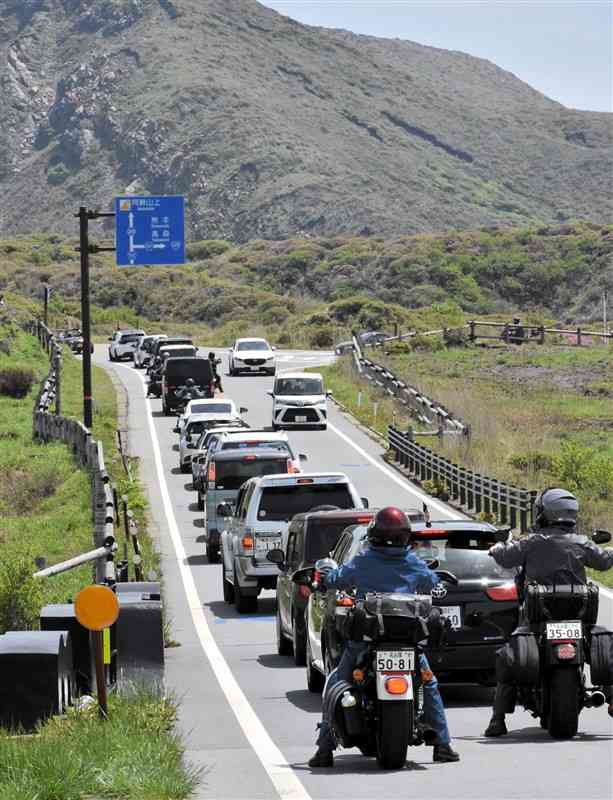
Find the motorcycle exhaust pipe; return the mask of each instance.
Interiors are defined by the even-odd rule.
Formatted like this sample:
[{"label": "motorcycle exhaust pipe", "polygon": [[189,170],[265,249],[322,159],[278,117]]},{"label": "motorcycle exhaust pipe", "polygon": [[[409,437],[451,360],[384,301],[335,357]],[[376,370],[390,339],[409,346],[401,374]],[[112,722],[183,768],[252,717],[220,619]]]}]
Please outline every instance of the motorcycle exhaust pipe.
[{"label": "motorcycle exhaust pipe", "polygon": [[585,693],[584,702],[585,706],[589,708],[598,708],[605,704],[606,698],[603,692],[599,690],[593,690],[595,691]]}]

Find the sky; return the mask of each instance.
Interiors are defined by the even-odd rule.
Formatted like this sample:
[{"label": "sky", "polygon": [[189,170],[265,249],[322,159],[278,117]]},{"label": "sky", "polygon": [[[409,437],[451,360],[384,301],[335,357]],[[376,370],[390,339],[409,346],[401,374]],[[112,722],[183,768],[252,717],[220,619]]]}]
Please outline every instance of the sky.
[{"label": "sky", "polygon": [[462,51],[491,61],[514,74],[540,92],[570,108],[598,111],[613,111],[613,0],[260,0],[262,4],[306,24],[350,30],[357,33],[386,37],[395,37],[450,50]]}]

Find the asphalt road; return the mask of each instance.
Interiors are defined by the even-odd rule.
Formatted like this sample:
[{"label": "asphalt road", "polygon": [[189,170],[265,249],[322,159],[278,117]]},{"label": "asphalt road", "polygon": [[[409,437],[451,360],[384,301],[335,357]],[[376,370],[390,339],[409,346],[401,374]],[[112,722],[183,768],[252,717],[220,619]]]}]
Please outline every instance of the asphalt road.
[{"label": "asphalt road", "polygon": [[[486,739],[482,735],[490,715],[492,691],[473,686],[443,686],[443,696],[454,743],[462,758],[459,764],[433,764],[429,747],[410,748],[406,769],[395,772],[380,772],[374,759],[365,759],[356,751],[339,751],[334,770],[311,771],[306,763],[314,750],[315,727],[320,715],[320,697],[307,692],[304,669],[295,667],[292,659],[276,655],[274,628],[275,599],[272,591],[262,594],[257,614],[240,616],[222,600],[220,565],[208,565],[201,540],[203,522],[187,477],[178,468],[177,435],[172,433],[173,419],[162,416],[160,400],[145,401],[143,375],[129,366],[108,364],[105,348],[96,348],[95,360],[117,374],[129,392],[130,452],[141,460],[140,474],[147,487],[151,504],[152,530],[162,554],[166,605],[179,647],[167,650],[167,686],[181,700],[180,727],[187,741],[187,759],[206,770],[198,797],[219,800],[273,799],[322,800],[339,797],[387,800],[412,796],[443,800],[513,798],[609,800],[613,795],[613,726],[604,709],[582,711],[578,736],[570,742],[554,742],[525,711],[519,710],[507,720],[512,733],[501,739]],[[328,431],[296,431],[289,434],[296,451],[308,453],[307,470],[343,470],[373,505],[391,504],[420,507],[424,496],[381,460],[382,449],[332,406]],[[246,417],[252,426],[270,425],[270,377],[224,377],[225,394],[250,409]],[[295,369],[333,361],[331,354],[279,352],[280,369]],[[613,594],[601,596],[600,624],[613,626]],[[433,517],[456,516],[456,511],[433,506]]]}]

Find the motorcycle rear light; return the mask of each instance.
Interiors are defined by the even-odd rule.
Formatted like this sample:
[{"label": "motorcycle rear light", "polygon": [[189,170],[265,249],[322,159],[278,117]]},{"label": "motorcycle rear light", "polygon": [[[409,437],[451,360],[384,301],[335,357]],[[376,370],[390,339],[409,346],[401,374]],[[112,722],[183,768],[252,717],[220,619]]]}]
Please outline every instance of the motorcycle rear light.
[{"label": "motorcycle rear light", "polygon": [[575,658],[577,650],[574,644],[570,643],[565,643],[556,646],[555,651],[556,655],[559,660],[571,660]]},{"label": "motorcycle rear light", "polygon": [[314,570],[313,575],[313,580],[312,578],[313,583],[317,584],[321,584],[321,574],[318,570]]},{"label": "motorcycle rear light", "polygon": [[307,599],[308,599],[311,594],[311,591],[309,587],[304,585],[299,585],[298,589],[298,593],[302,598]]},{"label": "motorcycle rear light", "polygon": [[498,586],[486,588],[486,595],[492,600],[497,601],[513,601],[518,599],[517,588],[514,582],[511,582]]},{"label": "motorcycle rear light", "polygon": [[249,535],[244,535],[241,541],[242,550],[246,552],[249,551],[253,551],[254,546],[254,542],[253,537]]},{"label": "motorcycle rear light", "polygon": [[355,604],[353,599],[349,597],[344,596],[337,598],[336,602],[336,606],[339,607],[349,608],[353,608]]},{"label": "motorcycle rear light", "polygon": [[354,669],[352,675],[353,679],[355,683],[363,683],[365,679],[365,673],[363,670],[359,669]]},{"label": "motorcycle rear light", "polygon": [[385,685],[386,690],[389,694],[396,695],[404,695],[408,690],[408,683],[406,678],[399,676],[386,678]]}]

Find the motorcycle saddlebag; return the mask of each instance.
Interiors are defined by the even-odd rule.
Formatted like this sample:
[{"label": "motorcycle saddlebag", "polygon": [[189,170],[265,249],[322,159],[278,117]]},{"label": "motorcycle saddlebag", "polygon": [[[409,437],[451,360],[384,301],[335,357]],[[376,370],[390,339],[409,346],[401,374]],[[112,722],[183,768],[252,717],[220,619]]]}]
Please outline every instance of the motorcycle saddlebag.
[{"label": "motorcycle saddlebag", "polygon": [[528,630],[519,628],[511,636],[508,643],[498,651],[497,666],[497,678],[499,682],[520,686],[532,686],[538,683],[540,668],[539,650],[536,635]]},{"label": "motorcycle saddlebag", "polygon": [[594,625],[597,621],[599,602],[599,590],[596,584],[590,582],[586,584],[567,584],[541,585],[534,583],[530,583],[525,587],[524,606],[526,619],[531,623],[538,623],[550,620],[577,619],[581,620],[587,625]]},{"label": "motorcycle saddlebag", "polygon": [[364,634],[374,641],[384,639],[394,641],[402,641],[408,644],[415,644],[427,638],[428,630],[425,620],[431,612],[432,605],[431,596],[425,595],[378,594],[367,594],[364,603],[367,621],[367,629]]},{"label": "motorcycle saddlebag", "polygon": [[590,669],[592,685],[597,686],[608,686],[613,684],[613,632],[607,630],[598,626],[594,626],[591,632],[590,655]]}]

